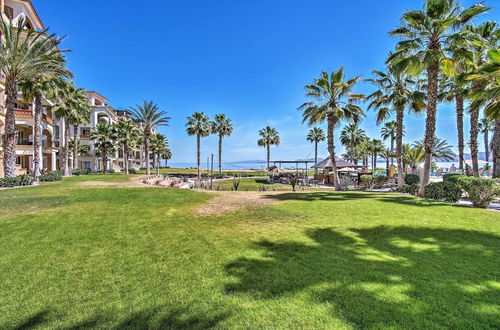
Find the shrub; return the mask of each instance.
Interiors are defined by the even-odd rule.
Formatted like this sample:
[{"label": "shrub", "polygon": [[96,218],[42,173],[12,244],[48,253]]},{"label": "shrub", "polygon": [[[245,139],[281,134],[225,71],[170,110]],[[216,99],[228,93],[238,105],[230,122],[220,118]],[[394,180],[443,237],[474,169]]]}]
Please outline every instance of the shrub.
[{"label": "shrub", "polygon": [[53,171],[41,175],[40,177],[40,181],[43,182],[50,182],[61,181],[62,179],[62,172],[60,171]]},{"label": "shrub", "polygon": [[469,178],[460,181],[463,188],[467,193],[474,207],[481,208],[487,208],[491,202],[495,199],[495,196],[499,194],[499,189],[496,185],[495,180],[489,179],[473,178]]},{"label": "shrub", "polygon": [[292,175],[290,179],[290,183],[292,187],[292,189],[295,193],[296,189],[296,185],[298,180],[297,176],[293,175]]},{"label": "shrub", "polygon": [[19,186],[20,184],[20,178],[18,177],[7,177],[5,178],[0,178],[0,186],[1,188],[5,188]]},{"label": "shrub", "polygon": [[405,182],[406,185],[410,185],[417,184],[420,182],[420,177],[418,175],[414,174],[406,174],[404,178]]},{"label": "shrub", "polygon": [[232,184],[232,189],[233,191],[237,191],[239,187],[240,183],[240,179],[238,178],[234,178]]},{"label": "shrub", "polygon": [[107,173],[111,174],[115,173],[115,171],[112,167],[111,169],[109,169],[108,168]]},{"label": "shrub", "polygon": [[224,179],[225,175],[222,173],[217,173],[212,176],[216,179]]},{"label": "shrub", "polygon": [[387,180],[387,176],[383,175],[377,175],[375,176],[374,177],[375,185],[378,187],[382,187],[385,183]]},{"label": "shrub", "polygon": [[373,188],[375,181],[375,180],[373,175],[362,175],[360,178],[364,185],[368,188]]},{"label": "shrub", "polygon": [[72,175],[76,176],[85,175],[90,173],[90,169],[73,169],[72,171]]},{"label": "shrub", "polygon": [[461,181],[468,178],[466,175],[460,174],[447,174],[443,175],[443,182],[450,182],[458,184],[461,184]]},{"label": "shrub", "polygon": [[415,195],[417,194],[419,189],[419,185],[418,184],[414,184],[408,185],[410,184],[406,184],[402,186],[404,187],[398,188],[395,190],[398,192],[404,193],[408,194]]},{"label": "shrub", "polygon": [[138,171],[134,168],[129,168],[129,174],[136,174],[137,172]]},{"label": "shrub", "polygon": [[441,182],[431,183],[425,186],[425,190],[424,197],[429,199],[442,200],[450,202],[457,202],[462,195],[462,190],[458,184],[453,182],[446,181]]}]

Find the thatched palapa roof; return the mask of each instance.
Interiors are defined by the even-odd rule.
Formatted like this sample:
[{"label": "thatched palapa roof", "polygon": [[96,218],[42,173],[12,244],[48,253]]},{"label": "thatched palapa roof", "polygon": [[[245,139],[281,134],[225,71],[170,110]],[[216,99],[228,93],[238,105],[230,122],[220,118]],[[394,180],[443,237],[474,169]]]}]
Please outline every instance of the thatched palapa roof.
[{"label": "thatched palapa roof", "polygon": [[[335,159],[337,168],[345,168],[347,167],[357,169],[357,168],[361,168],[362,166],[354,164],[350,162],[336,157]],[[322,161],[311,167],[313,168],[324,169],[333,168],[332,162],[330,156]]]}]

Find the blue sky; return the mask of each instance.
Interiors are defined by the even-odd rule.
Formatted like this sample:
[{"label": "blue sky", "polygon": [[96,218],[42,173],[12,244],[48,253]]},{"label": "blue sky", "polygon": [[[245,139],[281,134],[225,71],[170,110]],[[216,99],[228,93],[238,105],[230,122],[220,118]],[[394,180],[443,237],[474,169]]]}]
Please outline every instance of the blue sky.
[{"label": "blue sky", "polygon": [[[258,130],[267,125],[275,126],[280,133],[282,144],[272,150],[272,159],[298,159],[312,156],[313,147],[304,140],[309,128],[301,122],[301,114],[296,108],[305,101],[303,86],[324,70],[332,70],[344,65],[348,76],[360,75],[368,79],[372,70],[382,69],[388,51],[392,49],[396,41],[388,36],[387,32],[397,26],[403,10],[420,8],[422,0],[359,0],[355,1],[327,0],[257,0],[247,1],[231,0],[137,1],[125,0],[51,1],[33,0],[34,4],[47,27],[53,32],[69,36],[63,45],[72,51],[68,56],[70,69],[74,72],[76,84],[87,89],[97,91],[110,99],[110,104],[119,109],[152,99],[172,116],[170,126],[159,129],[168,137],[173,153],[173,162],[195,162],[195,139],[185,134],[186,117],[196,111],[202,111],[212,116],[218,113],[225,113],[234,121],[234,134],[224,142],[224,161],[265,159],[264,149],[257,147]],[[456,145],[455,119],[452,105],[439,105],[437,135]],[[409,142],[422,138],[425,116],[407,118],[407,135],[405,140]],[[380,128],[375,125],[373,111],[369,111],[361,126],[373,137],[379,137]],[[202,160],[212,153],[216,154],[217,142],[214,136],[202,140]],[[494,8],[490,13],[482,16],[481,20],[499,20],[500,9]],[[370,93],[373,89],[371,85],[362,82],[356,90],[362,93]],[[320,155],[326,155],[326,144],[320,145]],[[337,143],[337,151],[342,153],[342,147]],[[474,2],[462,1],[464,6]],[[490,0],[485,3],[492,5],[495,1]]]}]

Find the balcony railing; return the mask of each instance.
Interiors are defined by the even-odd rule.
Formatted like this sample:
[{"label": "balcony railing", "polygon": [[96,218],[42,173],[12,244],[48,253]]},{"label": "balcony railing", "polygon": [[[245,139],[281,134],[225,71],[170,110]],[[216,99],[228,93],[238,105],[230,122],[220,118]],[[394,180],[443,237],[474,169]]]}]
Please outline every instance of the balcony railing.
[{"label": "balcony railing", "polygon": [[[33,113],[31,110],[27,109],[18,109],[20,108],[16,109],[15,110],[16,117],[25,118],[33,118]],[[55,124],[54,123],[54,121],[52,117],[47,115],[48,114],[42,114],[42,120],[46,122],[51,125]]]},{"label": "balcony railing", "polygon": [[53,118],[49,116],[46,114],[42,114],[42,120],[43,120],[52,125],[54,124],[54,122]]},{"label": "balcony railing", "polygon": [[90,139],[90,135],[82,134],[80,135],[80,139]]},{"label": "balcony railing", "polygon": [[28,140],[21,140],[17,142],[17,145],[20,146],[32,146],[33,144],[33,142]]}]

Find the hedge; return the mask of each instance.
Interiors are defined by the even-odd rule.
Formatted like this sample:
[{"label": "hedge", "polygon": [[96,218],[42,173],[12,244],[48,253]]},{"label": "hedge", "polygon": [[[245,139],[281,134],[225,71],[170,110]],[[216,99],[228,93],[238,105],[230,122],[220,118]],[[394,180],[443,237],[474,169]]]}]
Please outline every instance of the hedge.
[{"label": "hedge", "polygon": [[431,183],[425,186],[424,197],[429,199],[442,200],[450,202],[458,202],[462,194],[462,190],[458,184],[453,182],[448,181],[439,182]]},{"label": "hedge", "polygon": [[460,179],[460,184],[467,193],[474,207],[483,208],[487,208],[491,202],[495,199],[496,196],[500,195],[500,188],[496,185],[496,181],[492,179],[485,179],[468,177],[465,179]]},{"label": "hedge", "polygon": [[414,174],[406,174],[404,178],[405,182],[405,184],[410,185],[414,184],[418,184],[420,181],[420,177],[418,175]]},{"label": "hedge", "polygon": [[40,177],[40,181],[43,182],[50,182],[61,181],[62,179],[62,172],[60,171],[53,171],[41,175]]},{"label": "hedge", "polygon": [[0,178],[0,188],[7,188],[19,186],[28,186],[33,184],[34,180],[35,179],[31,176],[24,174],[25,175],[21,175],[14,177],[12,177]]}]

